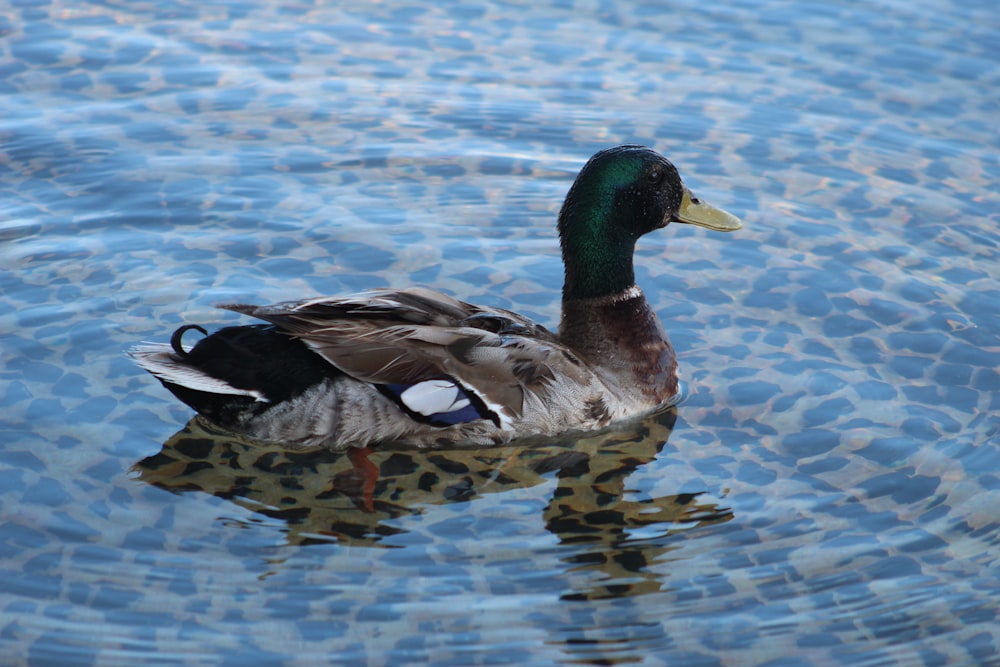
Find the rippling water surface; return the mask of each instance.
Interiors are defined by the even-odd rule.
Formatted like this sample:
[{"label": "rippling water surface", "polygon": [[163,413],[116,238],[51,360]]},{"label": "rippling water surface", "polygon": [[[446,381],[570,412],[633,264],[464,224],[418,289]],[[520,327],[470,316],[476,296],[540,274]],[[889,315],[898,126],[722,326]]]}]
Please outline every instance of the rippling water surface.
[{"label": "rippling water surface", "polygon": [[[1000,665],[1000,325],[997,94],[1000,83],[1000,24],[989,2],[676,3],[323,3],[15,2],[0,20],[0,654],[13,665],[347,664]],[[650,145],[672,158],[695,193],[744,217],[746,228],[728,237],[674,227],[642,239],[636,270],[674,342],[692,396],[680,408],[617,431],[536,446],[448,452],[379,451],[364,466],[334,453],[290,451],[237,440],[197,420],[123,355],[138,340],[163,340],[179,324],[244,321],[212,305],[235,300],[265,302],[417,282],[557,323],[562,274],[553,219],[575,172],[595,150],[628,141]]]}]

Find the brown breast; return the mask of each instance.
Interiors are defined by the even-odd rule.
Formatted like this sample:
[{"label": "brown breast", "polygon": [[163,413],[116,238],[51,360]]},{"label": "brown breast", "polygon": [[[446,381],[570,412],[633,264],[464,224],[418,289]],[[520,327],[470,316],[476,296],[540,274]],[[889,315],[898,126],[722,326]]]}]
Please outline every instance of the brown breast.
[{"label": "brown breast", "polygon": [[678,385],[676,360],[674,352],[659,320],[639,288],[634,286],[621,293],[606,297],[564,300],[559,338],[590,365],[607,369],[625,382],[634,381],[641,392],[658,404],[677,393]]}]

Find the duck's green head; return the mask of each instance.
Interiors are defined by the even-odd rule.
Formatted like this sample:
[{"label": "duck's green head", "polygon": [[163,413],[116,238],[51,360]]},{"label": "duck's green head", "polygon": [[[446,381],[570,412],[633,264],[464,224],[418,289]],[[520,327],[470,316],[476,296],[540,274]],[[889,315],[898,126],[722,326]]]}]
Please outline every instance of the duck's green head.
[{"label": "duck's green head", "polygon": [[733,231],[741,228],[740,219],[699,200],[684,186],[676,169],[667,159],[649,148],[633,145],[625,145],[604,150],[594,155],[585,165],[569,190],[559,216],[558,226],[566,274],[563,298],[586,298],[616,294],[634,285],[633,255],[635,244],[640,236],[674,222],[690,223],[718,231]]}]

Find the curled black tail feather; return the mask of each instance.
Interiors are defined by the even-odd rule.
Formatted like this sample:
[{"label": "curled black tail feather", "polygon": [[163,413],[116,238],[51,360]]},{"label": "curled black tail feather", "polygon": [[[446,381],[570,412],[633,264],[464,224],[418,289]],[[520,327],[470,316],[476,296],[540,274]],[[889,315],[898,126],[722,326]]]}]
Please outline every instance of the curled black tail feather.
[{"label": "curled black tail feather", "polygon": [[197,330],[206,337],[208,334],[207,330],[199,325],[195,324],[190,324],[179,327],[172,335],[170,340],[170,344],[174,352],[181,358],[187,358],[190,354],[182,348],[182,340],[184,333],[192,329]]},{"label": "curled black tail feather", "polygon": [[[203,333],[204,329],[197,325],[186,325],[177,329],[171,337],[171,346],[184,365],[241,390],[258,392],[274,404],[290,399],[326,379],[340,376],[340,372],[311,350],[301,341],[269,324],[225,327],[201,339],[189,350],[185,351],[180,342],[186,330],[195,329]],[[201,413],[200,408],[187,399],[181,398]],[[206,396],[206,400],[217,400],[212,396]]]}]

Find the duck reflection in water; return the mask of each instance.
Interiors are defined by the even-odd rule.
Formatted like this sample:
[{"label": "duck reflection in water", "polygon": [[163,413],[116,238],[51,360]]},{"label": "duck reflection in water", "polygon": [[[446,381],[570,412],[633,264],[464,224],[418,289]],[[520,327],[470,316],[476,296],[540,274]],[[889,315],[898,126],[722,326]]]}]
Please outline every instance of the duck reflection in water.
[{"label": "duck reflection in water", "polygon": [[[294,545],[329,543],[361,547],[402,547],[406,533],[430,529],[434,540],[455,527],[437,529],[420,520],[414,527],[405,518],[426,514],[431,506],[470,502],[502,492],[535,489],[543,492],[526,498],[541,506],[546,529],[570,548],[562,559],[572,572],[597,570],[604,585],[565,596],[614,597],[652,592],[660,588],[659,576],[645,574],[649,563],[676,548],[677,533],[730,520],[733,513],[703,492],[645,497],[627,488],[625,483],[638,468],[653,461],[665,445],[676,419],[675,408],[639,420],[629,429],[499,447],[439,451],[404,448],[354,449],[347,452],[291,449],[248,441],[196,417],[164,444],[160,452],[135,464],[140,479],[172,492],[199,491],[222,498],[287,525],[286,541]],[[550,496],[547,491],[554,479],[556,485]]]}]

